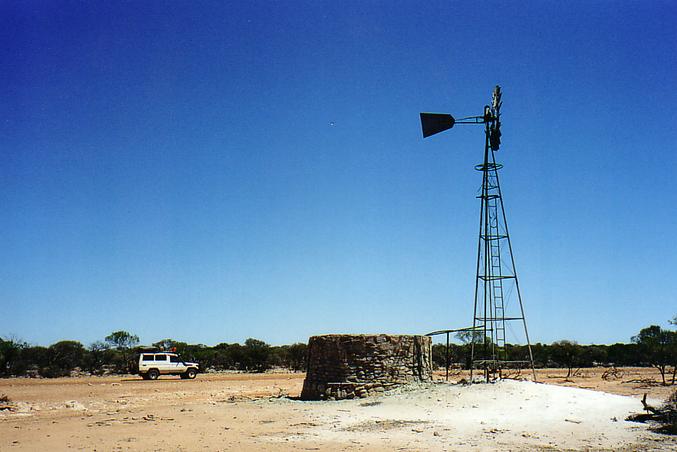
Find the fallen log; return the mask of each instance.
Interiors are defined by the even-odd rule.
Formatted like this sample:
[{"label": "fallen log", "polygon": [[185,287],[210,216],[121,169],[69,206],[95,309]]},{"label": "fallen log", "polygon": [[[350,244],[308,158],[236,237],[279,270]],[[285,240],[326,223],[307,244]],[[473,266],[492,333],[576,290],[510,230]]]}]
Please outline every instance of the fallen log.
[{"label": "fallen log", "polygon": [[659,426],[653,429],[658,432],[673,435],[677,434],[677,391],[675,391],[660,408],[653,407],[646,402],[647,394],[645,393],[641,401],[644,409],[647,413],[638,414],[634,414],[627,417],[626,420],[637,422],[655,422]]}]

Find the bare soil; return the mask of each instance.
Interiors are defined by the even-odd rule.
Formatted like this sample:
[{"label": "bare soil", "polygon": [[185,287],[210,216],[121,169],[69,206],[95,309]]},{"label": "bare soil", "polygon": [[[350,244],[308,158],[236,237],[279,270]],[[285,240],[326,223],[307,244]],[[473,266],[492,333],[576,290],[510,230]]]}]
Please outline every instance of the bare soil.
[{"label": "bare soil", "polygon": [[[660,386],[658,372],[652,369],[623,368],[611,376],[602,377],[606,369],[584,369],[576,376],[566,379],[566,370],[554,369],[538,370],[538,380],[543,384],[507,379],[495,384],[460,385],[444,382],[444,372],[435,374],[438,383],[394,391],[381,397],[333,402],[306,402],[294,400],[300,393],[305,374],[272,373],[268,374],[200,374],[196,380],[181,380],[177,377],[164,377],[156,381],[145,381],[138,377],[89,377],[46,379],[0,379],[0,395],[7,394],[11,409],[0,409],[0,450],[86,450],[90,451],[147,450],[239,450],[633,450],[676,450],[676,438],[651,432],[646,425],[624,421],[626,414],[643,410],[639,399],[647,392],[649,402],[659,403],[675,388]],[[468,376],[462,373],[452,372],[449,379],[455,382]],[[519,379],[531,376],[523,371],[521,375],[508,375]]]}]

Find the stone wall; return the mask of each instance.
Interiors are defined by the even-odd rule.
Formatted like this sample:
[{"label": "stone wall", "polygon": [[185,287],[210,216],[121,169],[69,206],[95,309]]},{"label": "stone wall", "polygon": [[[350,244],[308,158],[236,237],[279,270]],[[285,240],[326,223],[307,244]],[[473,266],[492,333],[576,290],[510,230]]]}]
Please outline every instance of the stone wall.
[{"label": "stone wall", "polygon": [[314,336],[309,339],[308,354],[308,368],[302,391],[301,398],[307,400],[338,399],[365,397],[411,382],[426,382],[432,380],[431,337],[412,335],[380,335],[328,335]]}]

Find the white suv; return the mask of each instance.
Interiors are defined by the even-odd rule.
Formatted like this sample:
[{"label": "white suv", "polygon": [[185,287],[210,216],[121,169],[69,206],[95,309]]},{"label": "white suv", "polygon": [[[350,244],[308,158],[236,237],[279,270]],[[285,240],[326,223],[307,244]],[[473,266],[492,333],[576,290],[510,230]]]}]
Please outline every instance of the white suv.
[{"label": "white suv", "polygon": [[167,352],[142,352],[139,357],[139,374],[145,379],[155,380],[161,375],[180,375],[182,379],[194,379],[198,373],[199,367],[197,363],[185,362],[175,353]]}]

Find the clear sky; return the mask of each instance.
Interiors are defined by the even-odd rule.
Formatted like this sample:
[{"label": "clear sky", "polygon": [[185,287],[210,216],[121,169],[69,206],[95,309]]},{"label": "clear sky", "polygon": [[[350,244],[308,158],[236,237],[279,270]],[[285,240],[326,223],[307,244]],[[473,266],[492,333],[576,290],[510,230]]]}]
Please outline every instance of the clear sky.
[{"label": "clear sky", "polygon": [[418,112],[448,112],[458,116],[481,114],[495,84],[503,86],[503,145],[496,157],[505,165],[501,181],[532,342],[572,339],[584,343],[626,342],[644,326],[665,323],[677,313],[677,159],[675,155],[677,88],[677,4],[673,1],[476,2],[431,1],[124,2],[0,1],[0,335],[45,345],[67,338],[89,343],[121,328],[137,334],[145,344],[168,337],[193,343],[241,342],[251,336],[276,344],[297,342],[319,333],[417,333],[471,325],[481,174],[472,169],[482,159],[482,127],[462,127],[422,140]]}]

